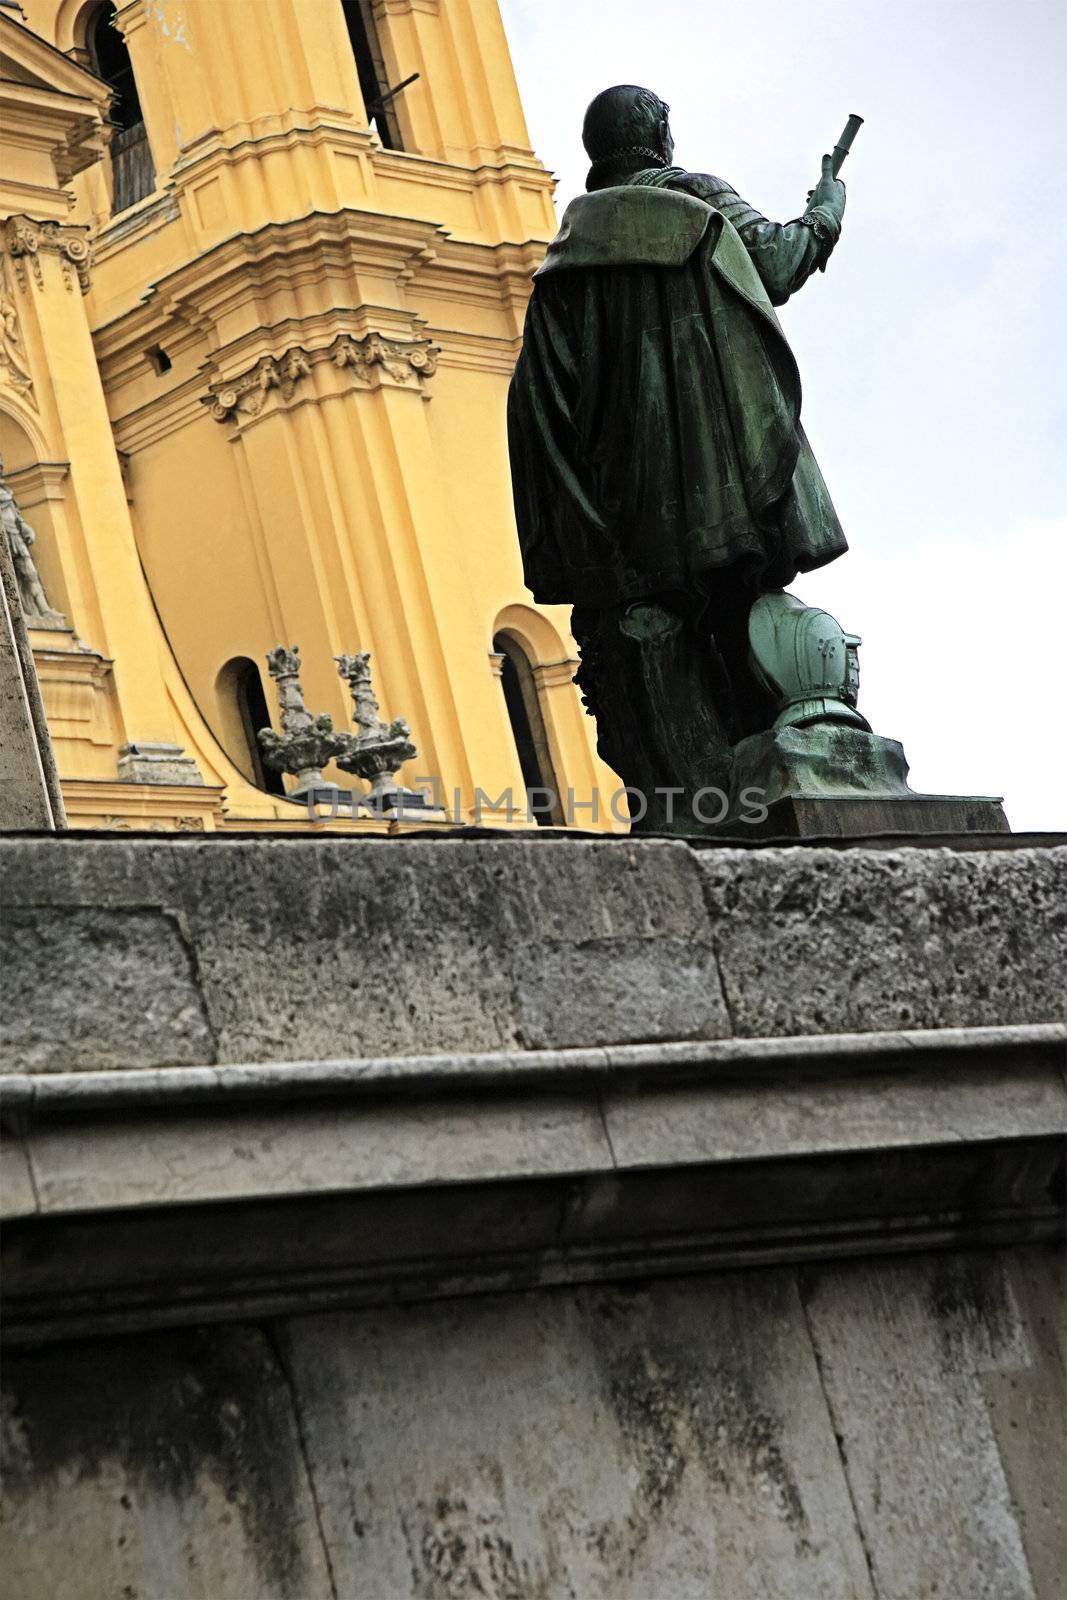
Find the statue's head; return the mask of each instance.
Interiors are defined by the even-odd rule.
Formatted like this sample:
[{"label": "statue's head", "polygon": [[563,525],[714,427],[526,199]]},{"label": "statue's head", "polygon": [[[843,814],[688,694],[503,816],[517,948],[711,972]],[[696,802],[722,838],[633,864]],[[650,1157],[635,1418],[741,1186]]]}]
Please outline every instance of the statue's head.
[{"label": "statue's head", "polygon": [[673,157],[674,147],[669,124],[669,106],[651,91],[636,85],[618,85],[599,93],[587,108],[583,125],[583,143],[592,163],[586,188],[604,187],[617,175],[651,166],[669,166]]}]

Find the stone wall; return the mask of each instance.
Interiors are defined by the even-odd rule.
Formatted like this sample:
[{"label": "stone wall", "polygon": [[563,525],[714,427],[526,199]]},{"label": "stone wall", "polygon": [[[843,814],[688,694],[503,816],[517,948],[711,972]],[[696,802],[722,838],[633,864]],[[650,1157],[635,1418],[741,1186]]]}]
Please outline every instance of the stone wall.
[{"label": "stone wall", "polygon": [[521,1049],[1063,1021],[1067,974],[1067,849],[692,849],[682,842],[607,840],[170,840],[112,839],[0,840],[0,868],[6,877],[5,946],[9,1061],[32,1072]]},{"label": "stone wall", "polygon": [[12,1425],[5,1472],[11,1524],[4,1536],[5,1581],[18,1600],[468,1600],[751,1600],[1049,1600],[1064,1593],[1064,1516],[1052,1469],[1063,1453],[1058,1251],[1029,1249],[760,1269],[614,1287],[591,1286],[169,1331],[11,1353],[5,1366]]},{"label": "stone wall", "polygon": [[511,838],[500,840],[0,840],[5,879],[4,1272],[5,1503],[0,1561],[19,1600],[1024,1600],[1064,1597],[1065,1528],[1055,1481],[1065,1442],[1062,1255],[1067,963],[1067,851],[1060,849],[693,849],[681,843]]}]

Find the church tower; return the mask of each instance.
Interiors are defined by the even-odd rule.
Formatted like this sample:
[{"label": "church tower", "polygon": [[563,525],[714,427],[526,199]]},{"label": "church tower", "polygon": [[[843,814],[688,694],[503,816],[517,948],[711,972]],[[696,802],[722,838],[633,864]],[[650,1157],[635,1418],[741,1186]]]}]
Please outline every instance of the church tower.
[{"label": "church tower", "polygon": [[419,754],[403,778],[436,777],[460,821],[505,793],[541,783],[581,803],[613,789],[572,681],[575,652],[563,607],[535,607],[523,586],[512,517],[504,412],[531,277],[555,228],[551,179],[531,151],[496,0],[27,0],[0,8],[6,158],[0,188],[0,436],[6,481],[35,536],[34,559],[58,621],[31,633],[72,825],[208,828],[303,824],[259,759],[254,730],[279,711],[263,660],[276,645],[300,646],[306,703],[347,729],[352,711],[334,657],[369,650],[384,715],[407,717]]}]

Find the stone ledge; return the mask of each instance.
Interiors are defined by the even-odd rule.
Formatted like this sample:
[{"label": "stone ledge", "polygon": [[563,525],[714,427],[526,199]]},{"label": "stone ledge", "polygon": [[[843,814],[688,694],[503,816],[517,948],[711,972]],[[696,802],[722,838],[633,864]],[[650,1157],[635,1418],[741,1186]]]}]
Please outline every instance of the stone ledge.
[{"label": "stone ledge", "polygon": [[6,1338],[16,1341],[345,1304],[368,1304],[513,1287],[962,1244],[1017,1242],[1059,1236],[1067,1097],[1063,1079],[1064,1029],[1049,1027],[682,1044],[522,1055],[209,1068],[8,1080],[5,1239]]},{"label": "stone ledge", "polygon": [[320,1097],[406,1094],[436,1096],[476,1088],[486,1090],[538,1086],[563,1092],[609,1077],[614,1088],[664,1087],[722,1081],[769,1082],[795,1071],[817,1071],[835,1078],[882,1070],[935,1070],[951,1074],[981,1057],[1021,1056],[1035,1066],[1067,1066],[1067,1023],[677,1042],[586,1048],[196,1066],[46,1074],[0,1074],[0,1103],[8,1112],[32,1110],[34,1114],[140,1106],[147,1109],[200,1101],[223,1106],[235,1101],[310,1100]]}]

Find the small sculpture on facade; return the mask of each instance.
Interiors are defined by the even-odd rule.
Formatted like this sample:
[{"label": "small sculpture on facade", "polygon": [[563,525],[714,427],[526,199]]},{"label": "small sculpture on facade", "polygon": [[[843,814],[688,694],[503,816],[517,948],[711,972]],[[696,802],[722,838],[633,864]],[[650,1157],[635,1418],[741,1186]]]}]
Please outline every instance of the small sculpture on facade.
[{"label": "small sculpture on facade", "polygon": [[298,647],[286,648],[278,645],[266,658],[270,675],[277,683],[283,731],[280,735],[271,728],[260,730],[257,735],[265,763],[274,770],[295,775],[297,782],[292,794],[299,798],[312,790],[327,787],[320,768],[338,754],[348,736],[334,731],[331,717],[327,714],[314,715],[307,709],[299,678],[301,667]]},{"label": "small sculpture on facade", "polygon": [[410,725],[402,718],[396,718],[386,725],[380,714],[379,704],[372,685],[369,651],[336,657],[339,675],[348,683],[353,697],[354,717],[359,733],[355,736],[343,735],[344,749],[336,758],[340,768],[369,782],[372,788],[364,801],[371,809],[380,812],[392,810],[420,810],[426,806],[425,795],[399,786],[395,777],[402,764],[415,758],[417,750],[410,736]]},{"label": "small sculpture on facade", "polygon": [[31,550],[35,537],[34,531],[20,514],[14,494],[4,482],[3,463],[0,458],[0,521],[9,546],[26,624],[29,628],[63,629],[68,625],[65,616],[50,606]]}]

